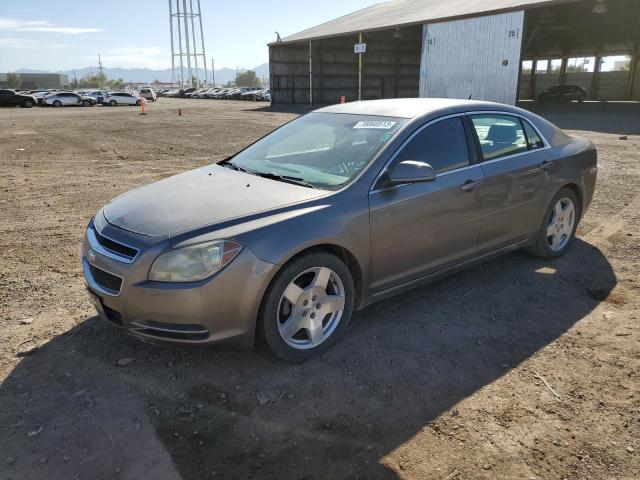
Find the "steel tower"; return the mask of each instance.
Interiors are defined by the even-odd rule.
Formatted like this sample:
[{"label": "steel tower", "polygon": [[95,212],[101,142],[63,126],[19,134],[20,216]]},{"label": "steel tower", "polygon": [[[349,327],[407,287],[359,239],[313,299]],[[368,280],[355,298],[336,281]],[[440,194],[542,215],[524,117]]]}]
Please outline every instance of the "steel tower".
[{"label": "steel tower", "polygon": [[[174,84],[178,80],[183,87],[192,83],[192,76],[196,78],[197,83],[206,83],[208,76],[201,16],[200,0],[169,0],[172,77]],[[204,77],[200,75],[198,57],[201,57],[202,67],[204,71]],[[176,73],[176,57],[178,57],[179,65],[179,77]],[[193,3],[196,3],[197,11],[193,10]],[[198,39],[201,47],[198,52]],[[186,62],[186,77],[185,74],[185,60]]]}]

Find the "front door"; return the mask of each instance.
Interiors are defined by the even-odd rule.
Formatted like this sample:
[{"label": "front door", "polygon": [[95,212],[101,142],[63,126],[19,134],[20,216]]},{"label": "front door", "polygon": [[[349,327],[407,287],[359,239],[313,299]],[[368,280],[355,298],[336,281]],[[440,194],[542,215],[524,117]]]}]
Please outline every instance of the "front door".
[{"label": "front door", "polygon": [[375,186],[369,197],[373,272],[372,291],[380,291],[456,264],[475,256],[483,209],[484,176],[480,166],[471,164],[470,148],[461,117],[456,116],[437,121],[417,132],[399,152],[392,163],[407,160],[417,160],[429,163],[437,171],[436,180],[432,182],[402,185],[386,189]]}]

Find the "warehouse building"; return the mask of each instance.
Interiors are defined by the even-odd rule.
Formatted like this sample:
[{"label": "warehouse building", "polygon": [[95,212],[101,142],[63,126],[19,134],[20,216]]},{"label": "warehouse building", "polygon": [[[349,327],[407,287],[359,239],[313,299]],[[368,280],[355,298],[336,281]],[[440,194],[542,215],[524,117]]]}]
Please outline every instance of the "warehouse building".
[{"label": "warehouse building", "polygon": [[640,0],[396,0],[375,5],[281,39],[269,45],[272,104],[314,104],[337,103],[343,96],[346,101],[420,96],[425,97],[469,98],[514,104],[519,100],[535,99],[544,89],[557,84],[578,84],[586,90],[589,100],[640,100],[640,65],[638,61],[640,46]]},{"label": "warehouse building", "polygon": [[[68,74],[42,73],[16,73],[20,83],[17,88],[26,89],[55,89],[64,88],[69,86]],[[0,73],[0,88],[9,88],[8,73]]]}]

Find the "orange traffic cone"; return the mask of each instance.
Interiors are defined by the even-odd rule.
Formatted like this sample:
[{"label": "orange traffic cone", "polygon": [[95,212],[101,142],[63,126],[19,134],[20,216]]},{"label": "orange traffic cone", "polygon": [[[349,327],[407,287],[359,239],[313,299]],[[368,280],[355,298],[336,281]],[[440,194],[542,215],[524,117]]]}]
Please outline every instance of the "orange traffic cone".
[{"label": "orange traffic cone", "polygon": [[141,99],[141,104],[140,102],[141,110],[140,115],[148,115],[145,112],[145,103],[144,99]]}]

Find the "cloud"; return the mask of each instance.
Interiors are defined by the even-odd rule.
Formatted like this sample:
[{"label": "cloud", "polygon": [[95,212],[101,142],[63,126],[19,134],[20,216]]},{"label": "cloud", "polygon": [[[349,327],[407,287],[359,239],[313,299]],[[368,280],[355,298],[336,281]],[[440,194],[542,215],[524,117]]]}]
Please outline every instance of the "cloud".
[{"label": "cloud", "polygon": [[[107,67],[138,68],[143,68],[160,69],[167,68],[170,64],[170,53],[158,47],[144,47],[120,46],[122,47],[109,48],[105,49],[100,52],[103,65]],[[94,60],[94,56],[85,58]]]},{"label": "cloud", "polygon": [[67,48],[75,46],[75,44],[63,43],[40,42],[35,40],[10,37],[0,37],[0,47],[28,50],[57,49]]},{"label": "cloud", "polygon": [[0,17],[0,30],[4,30],[16,32],[39,32],[52,33],[69,34],[76,35],[74,34],[92,33],[104,31],[104,29],[100,28],[74,27],[58,26],[47,21],[35,20],[26,21]]}]

